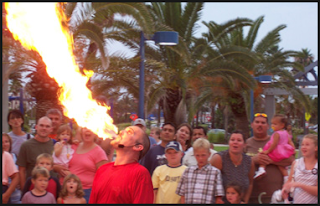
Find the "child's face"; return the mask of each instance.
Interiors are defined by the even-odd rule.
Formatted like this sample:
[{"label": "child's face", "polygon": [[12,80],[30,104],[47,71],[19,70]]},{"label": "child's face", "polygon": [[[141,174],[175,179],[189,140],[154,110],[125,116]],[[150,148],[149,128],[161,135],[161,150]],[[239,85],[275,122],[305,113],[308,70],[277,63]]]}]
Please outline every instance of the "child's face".
[{"label": "child's face", "polygon": [[177,151],[173,149],[168,149],[165,153],[166,158],[169,164],[175,165],[179,165],[181,163],[182,153],[181,151]]},{"label": "child's face", "polygon": [[194,155],[197,161],[198,167],[200,168],[206,165],[207,163],[208,165],[208,158],[210,157],[210,153],[208,149],[203,148],[199,148],[199,149],[194,150]]},{"label": "child's face", "polygon": [[40,166],[45,168],[49,171],[53,170],[52,169],[52,161],[50,159],[46,158],[41,158],[36,166]]},{"label": "child's face", "polygon": [[67,180],[66,184],[67,190],[70,195],[70,193],[72,194],[76,192],[78,187],[78,183],[75,179],[71,178],[72,179]]},{"label": "child's face", "polygon": [[5,151],[9,152],[10,146],[10,142],[7,136],[3,135],[2,136],[2,147],[3,151]]},{"label": "child's face", "polygon": [[49,182],[49,178],[47,177],[42,176],[44,175],[40,175],[35,179],[31,179],[33,184],[34,184],[34,188],[35,188],[40,191],[43,192],[45,190],[46,190],[47,187]]},{"label": "child's face", "polygon": [[280,118],[275,117],[277,118],[272,118],[271,122],[271,126],[274,131],[278,131],[285,128],[283,127],[285,126],[284,123],[283,124],[280,120]]},{"label": "child's face", "polygon": [[302,142],[301,147],[302,156],[305,157],[311,157],[316,155],[314,154],[318,152],[318,147],[312,139],[308,138],[303,138]]},{"label": "child's face", "polygon": [[71,136],[70,132],[66,130],[62,132],[59,136],[60,141],[63,141],[68,142],[70,140]]},{"label": "child's face", "polygon": [[240,202],[240,196],[234,188],[230,187],[228,189],[227,187],[226,194],[226,198],[230,203],[235,204],[239,204]]}]

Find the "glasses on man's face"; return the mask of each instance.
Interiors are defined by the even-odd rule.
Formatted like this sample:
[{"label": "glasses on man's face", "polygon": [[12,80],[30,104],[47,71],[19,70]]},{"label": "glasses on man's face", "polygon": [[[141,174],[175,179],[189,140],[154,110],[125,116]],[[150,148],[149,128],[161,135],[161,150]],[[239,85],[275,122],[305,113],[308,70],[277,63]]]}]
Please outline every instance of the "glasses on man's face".
[{"label": "glasses on man's face", "polygon": [[263,117],[267,118],[267,114],[263,113],[257,113],[253,116],[256,117]]}]

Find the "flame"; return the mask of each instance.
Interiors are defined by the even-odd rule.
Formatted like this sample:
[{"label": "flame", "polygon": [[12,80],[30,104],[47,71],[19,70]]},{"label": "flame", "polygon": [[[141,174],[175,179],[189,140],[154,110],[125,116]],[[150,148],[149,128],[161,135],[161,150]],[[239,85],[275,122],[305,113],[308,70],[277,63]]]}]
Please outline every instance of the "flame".
[{"label": "flame", "polygon": [[64,115],[74,119],[78,125],[89,129],[103,139],[110,138],[118,132],[118,128],[113,124],[113,120],[108,114],[109,107],[103,105],[99,105],[92,97],[91,91],[87,88],[86,84],[93,73],[85,70],[86,77],[79,72],[79,68],[75,61],[72,49],[73,47],[73,40],[67,29],[62,27],[61,22],[66,20],[65,16],[58,8],[57,3],[5,3],[7,26],[13,35],[14,39],[19,40],[24,47],[30,50],[35,50],[41,55],[46,66],[47,72],[50,77],[54,78],[62,89],[59,95],[59,100],[64,107]]}]

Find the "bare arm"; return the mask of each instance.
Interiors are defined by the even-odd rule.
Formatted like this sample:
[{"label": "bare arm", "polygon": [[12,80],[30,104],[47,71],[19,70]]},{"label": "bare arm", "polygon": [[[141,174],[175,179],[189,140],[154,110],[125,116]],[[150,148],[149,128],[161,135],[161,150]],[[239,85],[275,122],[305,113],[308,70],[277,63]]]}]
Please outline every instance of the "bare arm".
[{"label": "bare arm", "polygon": [[251,158],[251,167],[248,175],[249,181],[249,186],[247,191],[244,196],[243,201],[244,199],[244,204],[248,204],[249,199],[251,195],[253,186],[253,179],[255,172],[255,165],[253,160]]},{"label": "bare arm", "polygon": [[2,203],[6,204],[8,201],[11,195],[14,191],[16,187],[19,183],[19,178],[20,180],[19,173],[20,172],[17,172],[13,174],[10,177],[12,180],[6,192],[2,194]]},{"label": "bare arm", "polygon": [[58,196],[57,203],[58,204],[62,204],[62,200],[61,199],[63,198],[59,197]]},{"label": "bare arm", "polygon": [[59,157],[62,151],[63,147],[65,144],[65,142],[64,141],[60,141],[60,143],[57,142],[54,146],[54,155],[57,157]]},{"label": "bare arm", "polygon": [[295,154],[294,154],[288,158],[282,160],[278,162],[273,162],[271,159],[271,164],[272,164],[285,167],[291,165],[295,159]]},{"label": "bare arm", "polygon": [[98,170],[100,166],[104,165],[104,164],[108,163],[108,160],[103,160],[97,163],[96,164],[96,169]]},{"label": "bare arm", "polygon": [[280,137],[278,133],[275,133],[273,139],[273,141],[270,146],[266,151],[263,151],[263,153],[268,154],[275,149],[278,144]]},{"label": "bare arm", "polygon": [[216,196],[215,199],[215,203],[218,204],[224,204],[224,201],[222,200],[222,196]]},{"label": "bare arm", "polygon": [[156,199],[158,191],[157,189],[154,189],[154,200],[153,204],[156,204]]},{"label": "bare arm", "polygon": [[294,172],[294,166],[296,162],[297,161],[293,161],[293,162],[291,166],[290,172],[287,182],[285,182],[282,188],[282,191],[281,191],[283,199],[287,199],[288,198],[288,194],[290,190],[290,185],[287,183],[289,183],[293,180],[292,179]]},{"label": "bare arm", "polygon": [[108,162],[112,162],[114,151],[114,149],[112,145],[110,144],[111,140],[112,139],[105,139],[107,140],[102,140],[100,144],[100,146],[105,152],[108,158]]},{"label": "bare arm", "polygon": [[181,196],[181,204],[185,204],[185,197],[183,196]]},{"label": "bare arm", "polygon": [[215,167],[221,171],[222,167],[222,160],[220,155],[216,153],[217,154],[214,154],[210,160],[210,164]]},{"label": "bare arm", "polygon": [[70,170],[69,169],[61,165],[55,164],[53,166],[53,171],[58,173],[63,177],[65,177],[68,173],[65,172]]},{"label": "bare arm", "polygon": [[20,188],[24,188],[24,187],[26,180],[26,167],[19,166],[19,170],[20,182]]}]

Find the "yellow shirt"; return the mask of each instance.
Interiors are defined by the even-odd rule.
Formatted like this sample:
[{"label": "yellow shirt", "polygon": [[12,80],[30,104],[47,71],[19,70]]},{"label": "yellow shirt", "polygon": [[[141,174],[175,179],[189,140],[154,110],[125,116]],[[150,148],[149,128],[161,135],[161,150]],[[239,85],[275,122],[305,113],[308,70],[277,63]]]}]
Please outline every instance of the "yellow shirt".
[{"label": "yellow shirt", "polygon": [[178,184],[183,173],[187,166],[183,165],[182,165],[178,167],[170,167],[167,165],[163,165],[156,167],[156,168],[153,173],[152,178],[153,188],[158,190],[156,198],[156,203],[159,204],[176,204],[180,203],[181,196],[177,195],[175,192],[177,188]]}]

